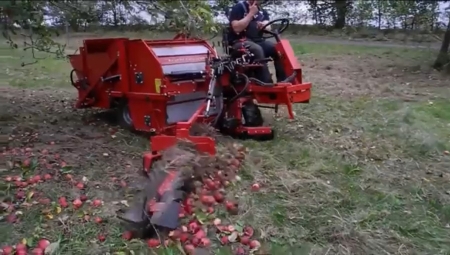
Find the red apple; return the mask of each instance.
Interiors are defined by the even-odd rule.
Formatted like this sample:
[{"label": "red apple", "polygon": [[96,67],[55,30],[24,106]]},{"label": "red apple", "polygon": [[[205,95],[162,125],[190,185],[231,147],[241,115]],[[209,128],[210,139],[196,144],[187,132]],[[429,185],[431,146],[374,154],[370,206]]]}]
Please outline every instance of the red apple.
[{"label": "red apple", "polygon": [[209,238],[205,237],[203,238],[202,238],[200,242],[201,246],[205,247],[209,247],[211,244],[211,242]]},{"label": "red apple", "polygon": [[185,252],[189,255],[193,255],[195,251],[195,246],[191,244],[186,244],[184,247]]},{"label": "red apple", "polygon": [[44,250],[50,245],[50,241],[46,239],[40,239],[37,244],[37,247],[42,249]]},{"label": "red apple", "polygon": [[147,242],[148,247],[153,248],[155,248],[159,246],[160,244],[160,240],[158,239],[148,239]]},{"label": "red apple", "polygon": [[245,235],[249,237],[252,237],[254,233],[254,232],[253,228],[249,226],[245,226],[243,229],[244,236]]},{"label": "red apple", "polygon": [[32,255],[43,255],[45,254],[45,250],[41,248],[37,247],[38,248],[34,248],[32,251]]},{"label": "red apple", "polygon": [[251,190],[255,192],[260,190],[260,185],[258,183],[254,183],[251,187]]},{"label": "red apple", "polygon": [[260,247],[261,246],[260,242],[256,240],[251,240],[253,241],[250,241],[249,245],[251,249],[256,249]]},{"label": "red apple", "polygon": [[240,239],[240,243],[244,245],[248,245],[250,242],[250,238],[247,236],[241,236]]},{"label": "red apple", "polygon": [[83,203],[82,202],[80,199],[75,199],[73,202],[73,206],[77,209],[81,207]]},{"label": "red apple", "polygon": [[2,250],[2,255],[13,255],[13,251],[14,251],[12,246],[3,246],[1,252]]},{"label": "red apple", "polygon": [[133,235],[134,234],[130,231],[126,231],[122,233],[122,237],[124,240],[128,240],[127,241],[132,239]]},{"label": "red apple", "polygon": [[104,242],[106,239],[105,235],[101,234],[100,233],[97,237],[100,242]]}]

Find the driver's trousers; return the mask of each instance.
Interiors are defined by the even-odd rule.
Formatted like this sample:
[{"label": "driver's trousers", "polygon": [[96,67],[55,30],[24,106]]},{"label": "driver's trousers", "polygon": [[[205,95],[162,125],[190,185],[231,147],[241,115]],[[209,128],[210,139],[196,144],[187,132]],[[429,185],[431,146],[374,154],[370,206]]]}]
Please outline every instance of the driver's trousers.
[{"label": "driver's trousers", "polygon": [[[253,53],[256,60],[270,57],[273,59],[275,68],[277,81],[280,82],[287,78],[284,69],[283,65],[279,56],[275,48],[275,43],[265,40],[256,42],[248,40],[244,41],[233,44],[233,49],[238,49],[242,48],[242,43],[249,48],[249,51]],[[267,64],[264,64],[262,68],[261,72],[257,72],[257,79],[258,79],[266,83],[273,83],[273,81],[269,70]]]}]

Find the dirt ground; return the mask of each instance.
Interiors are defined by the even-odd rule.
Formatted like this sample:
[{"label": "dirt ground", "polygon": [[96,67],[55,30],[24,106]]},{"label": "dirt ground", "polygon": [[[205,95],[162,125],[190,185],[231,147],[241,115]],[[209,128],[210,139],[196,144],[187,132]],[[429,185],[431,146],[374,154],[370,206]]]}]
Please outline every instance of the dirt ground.
[{"label": "dirt ground", "polygon": [[[292,45],[303,66],[305,80],[313,83],[313,98],[309,105],[296,105],[296,120],[276,119],[271,112],[265,112],[266,121],[273,124],[278,137],[270,142],[243,141],[250,150],[247,161],[239,175],[242,180],[228,189],[230,194],[239,194],[240,214],[226,219],[252,225],[263,247],[258,254],[388,254],[448,254],[450,250],[449,166],[450,130],[449,77],[428,68],[436,55],[432,47],[396,47],[348,42],[314,39],[292,38]],[[53,254],[131,254],[130,250],[150,254],[146,244],[138,240],[124,241],[121,237],[123,229],[119,220],[115,218],[116,211],[127,206],[136,190],[140,189],[138,172],[142,164],[142,152],[148,148],[148,139],[128,132],[109,124],[95,110],[73,110],[76,90],[71,88],[68,78],[70,67],[64,60],[44,59],[35,64],[21,67],[20,63],[32,63],[28,54],[0,48],[0,68],[7,71],[0,75],[0,129],[4,167],[0,171],[3,180],[8,176],[29,177],[48,174],[52,177],[42,183],[21,188],[22,194],[10,182],[0,181],[0,196],[4,205],[13,200],[18,221],[12,224],[9,208],[4,208],[0,218],[0,245],[13,245],[25,240],[32,247],[39,238],[48,238],[55,247]],[[102,200],[102,207],[86,206],[81,210],[61,207],[57,200],[64,195],[70,201],[85,194],[90,201]],[[261,184],[260,192],[250,192],[250,186],[255,183]],[[172,249],[157,254],[179,254],[178,249]],[[71,40],[70,49],[80,42],[80,38]],[[105,242],[99,242],[99,235],[105,235]],[[225,249],[215,254],[229,254]]]}]

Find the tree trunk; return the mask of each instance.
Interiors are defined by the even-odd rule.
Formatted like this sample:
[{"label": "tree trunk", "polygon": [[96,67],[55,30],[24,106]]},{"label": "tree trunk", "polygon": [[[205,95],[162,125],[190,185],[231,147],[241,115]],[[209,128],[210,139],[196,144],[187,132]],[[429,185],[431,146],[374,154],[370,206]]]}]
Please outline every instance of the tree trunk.
[{"label": "tree trunk", "polygon": [[448,51],[449,51],[450,41],[450,19],[449,21],[446,32],[444,36],[440,50],[437,58],[433,66],[434,68],[438,70],[442,70],[442,68],[450,62],[450,57]]},{"label": "tree trunk", "polygon": [[381,30],[381,24],[382,14],[380,9],[378,9],[378,30]]},{"label": "tree trunk", "polygon": [[334,23],[335,28],[340,29],[344,28],[346,24],[347,6],[347,1],[345,0],[335,0],[336,17],[335,24]]}]

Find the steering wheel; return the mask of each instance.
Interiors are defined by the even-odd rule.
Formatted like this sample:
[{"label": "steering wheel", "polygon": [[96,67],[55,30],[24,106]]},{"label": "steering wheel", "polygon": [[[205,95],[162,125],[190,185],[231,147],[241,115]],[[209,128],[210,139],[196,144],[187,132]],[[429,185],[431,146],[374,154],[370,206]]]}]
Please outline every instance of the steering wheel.
[{"label": "steering wheel", "polygon": [[[264,34],[261,36],[265,39],[275,37],[276,40],[279,41],[279,35],[281,34],[289,27],[290,23],[289,19],[285,18],[279,18],[281,19],[276,19],[269,22],[260,29],[260,31]],[[274,31],[270,31],[266,30],[267,27],[278,22],[280,22],[280,28]]]}]

